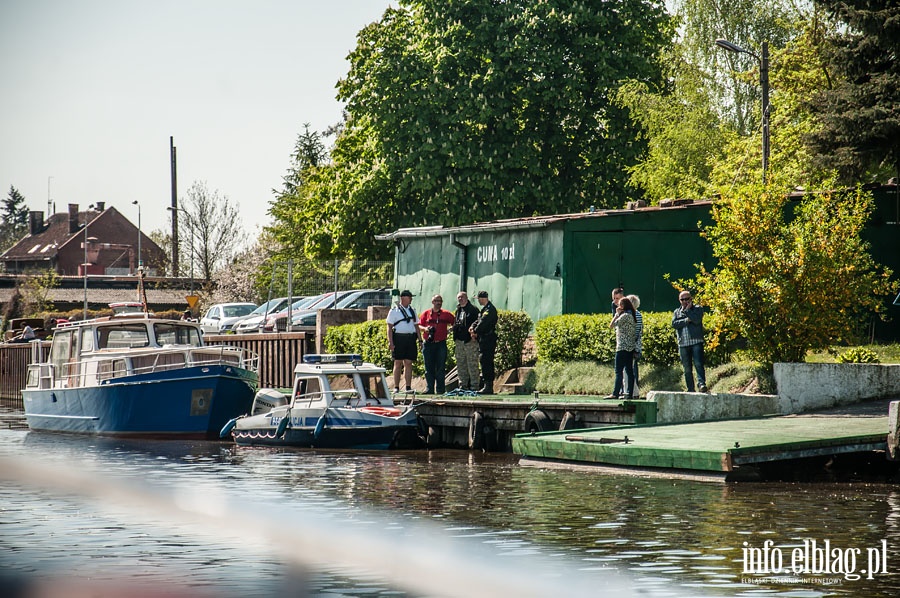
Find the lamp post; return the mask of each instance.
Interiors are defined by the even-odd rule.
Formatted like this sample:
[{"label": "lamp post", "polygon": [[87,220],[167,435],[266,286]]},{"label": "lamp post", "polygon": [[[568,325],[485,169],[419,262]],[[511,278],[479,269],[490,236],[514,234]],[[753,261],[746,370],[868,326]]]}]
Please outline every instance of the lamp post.
[{"label": "lamp post", "polygon": [[720,47],[731,52],[748,54],[757,60],[760,65],[760,84],[762,92],[762,174],[763,184],[766,185],[769,154],[769,80],[768,73],[769,65],[768,44],[767,40],[762,42],[762,47],[761,56],[723,39],[716,39],[715,44]]},{"label": "lamp post", "polygon": [[137,205],[138,209],[138,242],[137,246],[138,252],[138,269],[139,271],[142,267],[141,236],[141,208],[140,204],[138,200],[132,201],[132,205]]},{"label": "lamp post", "polygon": [[[93,242],[90,241],[88,237],[88,226],[87,213],[85,216],[83,250],[84,248],[83,279],[84,290],[83,305],[83,319],[87,320],[88,302],[88,268],[91,262],[89,262],[89,246],[93,249]],[[93,260],[97,258],[98,254],[93,251]],[[91,210],[95,207],[92,203],[87,209]]]},{"label": "lamp post", "polygon": [[176,212],[183,212],[187,218],[189,228],[191,235],[191,254],[190,277],[190,294],[194,295],[194,241],[195,239],[193,223],[190,213],[183,208],[169,206],[166,209],[172,212],[174,218]]}]

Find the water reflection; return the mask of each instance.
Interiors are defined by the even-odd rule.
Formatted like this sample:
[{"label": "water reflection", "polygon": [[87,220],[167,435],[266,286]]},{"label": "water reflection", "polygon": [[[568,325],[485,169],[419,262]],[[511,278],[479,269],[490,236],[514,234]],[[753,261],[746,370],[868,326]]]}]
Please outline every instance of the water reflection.
[{"label": "water reflection", "polygon": [[[598,472],[520,467],[513,455],[439,451],[369,453],[240,447],[225,443],[146,442],[0,432],[0,454],[68,462],[80,469],[94,467],[122,477],[136,476],[152,485],[190,487],[183,500],[214,506],[214,496],[242,495],[261,508],[283,507],[286,513],[316,512],[383,534],[399,532],[412,521],[437,523],[441,531],[433,540],[436,545],[445,537],[473,541],[500,558],[525,557],[560,563],[574,560],[587,576],[613,570],[635,577],[635,589],[654,595],[842,595],[897,596],[900,582],[891,574],[851,582],[840,575],[803,575],[800,584],[792,580],[758,583],[767,576],[744,573],[745,547],[762,547],[767,539],[788,552],[810,538],[844,549],[859,548],[865,561],[866,549],[887,541],[888,571],[893,573],[900,562],[900,498],[894,486],[866,484],[715,483],[603,474]],[[24,491],[16,498],[7,487],[0,492],[3,503],[0,562],[18,571],[107,570],[97,563],[171,579],[173,561],[178,579],[187,580],[191,588],[209,588],[225,579],[237,595],[270,595],[298,583],[268,547],[171,532],[164,517],[150,524],[132,525],[126,516],[113,516],[42,493]],[[305,593],[318,594],[370,595],[398,591],[385,579],[338,567],[303,576]],[[382,509],[390,519],[376,521],[368,507]],[[64,536],[78,541],[66,547],[58,541]]]}]

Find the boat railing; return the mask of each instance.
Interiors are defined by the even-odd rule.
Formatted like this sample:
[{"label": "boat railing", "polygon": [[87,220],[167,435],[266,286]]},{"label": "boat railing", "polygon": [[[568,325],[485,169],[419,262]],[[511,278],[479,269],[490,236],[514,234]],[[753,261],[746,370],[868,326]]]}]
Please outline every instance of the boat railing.
[{"label": "boat railing", "polygon": [[230,365],[258,372],[259,357],[256,353],[247,349],[222,345],[218,346],[195,347],[173,346],[139,352],[130,352],[126,354],[94,355],[84,360],[64,362],[58,366],[50,363],[29,364],[27,375],[26,388],[45,389],[55,387],[67,387],[92,386],[113,379],[131,375],[142,375],[181,369],[186,367]]},{"label": "boat railing", "polygon": [[207,345],[200,348],[195,348],[191,350],[191,360],[194,365],[220,365],[231,364],[258,373],[259,369],[259,357],[258,353],[246,348],[227,345]]}]

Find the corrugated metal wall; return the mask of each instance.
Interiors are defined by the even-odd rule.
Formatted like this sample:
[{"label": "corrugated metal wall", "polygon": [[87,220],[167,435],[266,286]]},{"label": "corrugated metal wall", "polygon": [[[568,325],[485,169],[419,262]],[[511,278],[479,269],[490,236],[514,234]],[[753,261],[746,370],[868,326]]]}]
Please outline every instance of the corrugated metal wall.
[{"label": "corrugated metal wall", "polygon": [[672,280],[691,277],[695,272],[694,264],[703,263],[710,267],[712,258],[709,245],[699,235],[698,222],[709,223],[709,203],[699,203],[663,209],[639,211],[621,211],[601,217],[568,221],[566,238],[565,313],[602,313],[610,310],[610,290],[617,286],[623,287],[627,293],[640,295],[642,311],[667,311],[677,306],[677,294],[665,276]]},{"label": "corrugated metal wall", "polygon": [[[557,263],[562,263],[562,225],[552,228],[517,230],[505,230],[456,235],[455,239],[466,246],[467,271],[465,289],[473,300],[477,290],[487,290],[493,303],[500,309],[525,310],[533,319],[561,313],[562,295],[562,278],[555,275]],[[404,238],[397,244],[397,288],[410,289],[416,296],[412,304],[419,313],[430,306],[431,295],[441,293],[445,300],[445,308],[452,311],[456,305],[455,296],[459,290],[460,256],[461,250],[451,243],[450,235]]]}]

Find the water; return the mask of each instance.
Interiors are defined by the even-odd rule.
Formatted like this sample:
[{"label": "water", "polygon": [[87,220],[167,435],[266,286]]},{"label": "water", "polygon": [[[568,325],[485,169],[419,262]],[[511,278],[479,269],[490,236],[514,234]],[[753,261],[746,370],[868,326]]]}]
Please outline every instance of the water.
[{"label": "water", "polygon": [[[36,488],[23,482],[0,481],[0,571],[5,571],[6,596],[22,585],[49,584],[46,595],[60,595],[60,588],[88,587],[96,596],[98,587],[115,595],[133,593],[133,587],[164,589],[168,595],[234,596],[309,595],[319,596],[474,595],[466,584],[487,590],[481,595],[530,595],[773,596],[900,596],[900,493],[894,484],[714,483],[519,466],[516,456],[448,450],[409,452],[368,452],[259,449],[214,442],[127,441],[1,430],[0,455],[44,477],[54,477],[65,491]],[[829,540],[831,572],[774,576],[755,564],[745,573],[747,548],[760,549],[756,555],[781,556],[787,568],[796,548],[799,566],[813,565],[804,554],[804,540],[821,548]],[[886,559],[875,574],[860,574],[876,556]],[[72,494],[71,479],[87,480],[88,486]],[[63,466],[65,474],[44,474],[44,466]],[[497,578],[508,587],[496,591]]]}]

